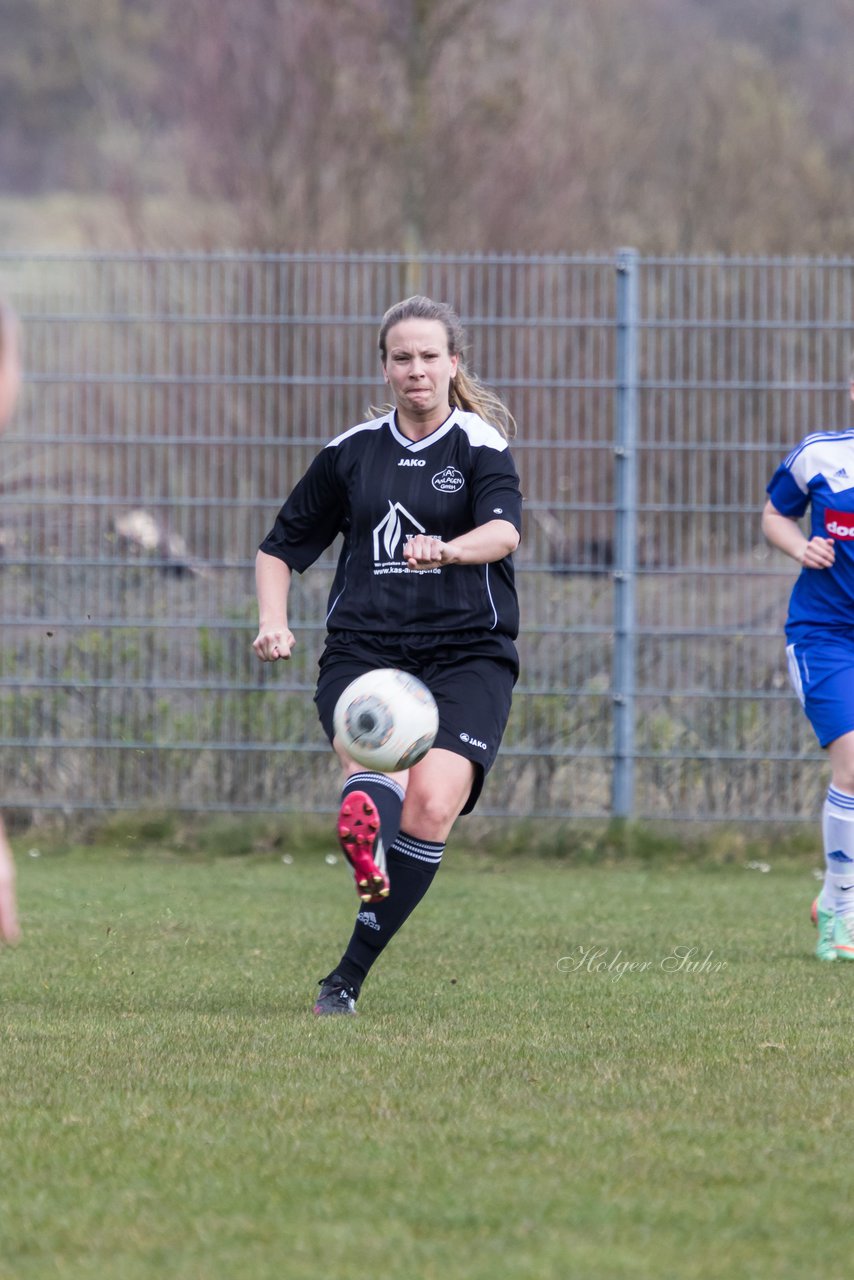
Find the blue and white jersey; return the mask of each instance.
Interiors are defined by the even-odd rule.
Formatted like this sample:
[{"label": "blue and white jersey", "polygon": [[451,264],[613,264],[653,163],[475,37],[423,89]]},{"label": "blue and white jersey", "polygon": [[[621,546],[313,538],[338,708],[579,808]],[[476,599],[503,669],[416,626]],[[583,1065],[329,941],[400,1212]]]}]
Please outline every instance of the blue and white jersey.
[{"label": "blue and white jersey", "polygon": [[423,440],[412,441],[399,431],[394,413],[356,425],[333,439],[320,451],[286,501],[260,550],[284,560],[296,572],[304,572],[341,533],[343,544],[329,600],[327,623],[329,631],[424,634],[491,631],[514,638],[518,632],[519,614],[511,556],[491,564],[437,566],[431,570],[409,571],[401,555],[408,537],[425,533],[447,542],[491,520],[504,519],[520,530],[522,502],[517,472],[505,440],[497,430],[475,414],[455,409],[440,427]]},{"label": "blue and white jersey", "polygon": [[791,641],[805,640],[810,634],[847,631],[854,640],[854,429],[838,432],[822,432],[809,435],[789,454],[777,469],[767,487],[767,493],[774,507],[783,515],[800,519],[810,507],[810,528],[807,535],[833,539],[835,544],[835,564],[827,569],[802,569],[791,594],[785,633]]}]

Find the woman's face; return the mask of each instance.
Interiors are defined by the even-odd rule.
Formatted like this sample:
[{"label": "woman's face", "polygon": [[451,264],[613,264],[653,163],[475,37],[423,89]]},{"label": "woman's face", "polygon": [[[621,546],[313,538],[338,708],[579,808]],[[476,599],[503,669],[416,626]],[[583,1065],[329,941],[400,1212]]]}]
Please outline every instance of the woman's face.
[{"label": "woman's face", "polygon": [[384,363],[384,372],[397,408],[412,418],[425,419],[437,414],[446,417],[449,411],[449,385],[457,369],[458,357],[449,354],[447,335],[444,325],[439,320],[406,319],[393,326],[386,335],[386,359]]}]

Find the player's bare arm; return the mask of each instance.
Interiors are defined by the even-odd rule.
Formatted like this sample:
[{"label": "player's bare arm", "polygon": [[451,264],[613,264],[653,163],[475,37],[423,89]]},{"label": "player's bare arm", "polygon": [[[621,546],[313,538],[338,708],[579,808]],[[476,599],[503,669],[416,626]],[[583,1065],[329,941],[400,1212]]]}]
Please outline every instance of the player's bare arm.
[{"label": "player's bare arm", "polygon": [[256,587],[259,611],[259,632],[253,643],[253,648],[260,661],[272,661],[289,658],[296,642],[287,622],[287,605],[291,579],[291,570],[285,562],[260,550],[256,556]]},{"label": "player's bare arm", "polygon": [[762,515],[762,531],[768,542],[795,560],[804,567],[814,569],[824,569],[833,566],[835,558],[835,549],[833,540],[817,536],[807,539],[796,520],[778,511],[769,498],[766,502]]},{"label": "player's bare arm", "polygon": [[18,942],[20,935],[20,930],[18,922],[15,889],[15,868],[11,849],[8,843],[2,821],[0,818],[0,940],[10,943]]},{"label": "player's bare arm", "polygon": [[453,564],[486,564],[500,560],[515,551],[519,542],[519,534],[514,525],[507,520],[492,520],[447,542],[424,535],[418,535],[409,539],[403,547],[403,556],[409,569],[418,571]]}]

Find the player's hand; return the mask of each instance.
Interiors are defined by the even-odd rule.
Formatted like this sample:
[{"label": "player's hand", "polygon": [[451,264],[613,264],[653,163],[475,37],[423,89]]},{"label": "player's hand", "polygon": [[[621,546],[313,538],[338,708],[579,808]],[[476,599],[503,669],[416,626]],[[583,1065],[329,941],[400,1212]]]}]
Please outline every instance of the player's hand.
[{"label": "player's hand", "polygon": [[835,549],[834,540],[826,538],[815,536],[806,543],[801,558],[801,563],[805,568],[818,569],[830,568],[835,562]]},{"label": "player's hand", "polygon": [[409,570],[428,570],[450,562],[450,548],[439,539],[423,535],[416,535],[408,539],[403,548],[403,557]]},{"label": "player's hand", "polygon": [[261,661],[270,662],[282,659],[289,659],[296,642],[292,633],[286,626],[271,628],[262,627],[252,646],[257,656]]}]

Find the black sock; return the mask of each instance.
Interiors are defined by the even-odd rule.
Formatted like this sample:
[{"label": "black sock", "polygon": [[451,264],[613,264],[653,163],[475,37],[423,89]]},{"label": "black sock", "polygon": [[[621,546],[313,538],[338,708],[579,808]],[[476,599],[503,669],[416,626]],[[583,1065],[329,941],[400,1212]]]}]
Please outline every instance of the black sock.
[{"label": "black sock", "polygon": [[356,995],[369,970],[387,944],[403,924],[427,892],[438,869],[445,846],[441,843],[418,840],[401,831],[392,847],[387,852],[387,866],[390,883],[390,897],[378,902],[364,904],[359,912],[354,930],[345,952],[335,970],[353,987]]},{"label": "black sock", "polygon": [[403,788],[391,778],[384,774],[370,771],[364,771],[353,775],[347,779],[342,788],[342,800],[355,791],[365,792],[376,806],[380,821],[380,834],[383,850],[387,853],[396,839],[399,832],[404,794]]}]

